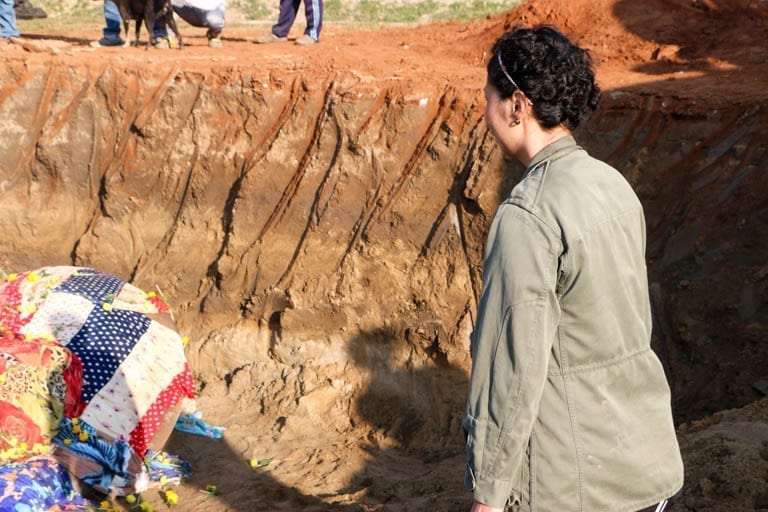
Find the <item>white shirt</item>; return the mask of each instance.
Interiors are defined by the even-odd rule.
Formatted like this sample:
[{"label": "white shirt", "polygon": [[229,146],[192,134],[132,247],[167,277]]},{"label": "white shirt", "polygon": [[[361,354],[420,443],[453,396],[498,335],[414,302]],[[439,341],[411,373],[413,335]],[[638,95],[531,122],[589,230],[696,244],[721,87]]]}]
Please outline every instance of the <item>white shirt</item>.
[{"label": "white shirt", "polygon": [[205,11],[221,10],[225,10],[225,0],[171,0],[172,5],[176,7],[191,7]]}]

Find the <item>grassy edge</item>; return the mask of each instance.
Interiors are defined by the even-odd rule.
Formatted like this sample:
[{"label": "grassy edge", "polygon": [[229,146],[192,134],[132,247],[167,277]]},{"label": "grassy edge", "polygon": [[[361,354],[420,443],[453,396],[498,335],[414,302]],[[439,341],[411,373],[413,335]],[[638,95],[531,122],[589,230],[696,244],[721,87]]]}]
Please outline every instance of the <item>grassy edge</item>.
[{"label": "grassy edge", "polygon": [[[346,0],[324,0],[324,23],[342,25],[352,28],[373,28],[381,26],[396,26],[445,21],[465,22],[490,16],[513,8],[522,1],[470,0],[402,0],[398,1],[360,0],[351,8]],[[66,5],[67,0],[55,0],[44,3],[37,1],[32,3],[45,9],[49,15],[48,19],[16,20],[21,32],[43,33],[47,32],[60,34],[69,32],[98,31],[103,27],[103,2],[74,2]],[[229,10],[235,13],[234,20],[228,20],[227,25],[231,27],[273,24],[277,15],[277,3],[272,0],[231,0]],[[304,22],[302,9],[296,23]]]}]

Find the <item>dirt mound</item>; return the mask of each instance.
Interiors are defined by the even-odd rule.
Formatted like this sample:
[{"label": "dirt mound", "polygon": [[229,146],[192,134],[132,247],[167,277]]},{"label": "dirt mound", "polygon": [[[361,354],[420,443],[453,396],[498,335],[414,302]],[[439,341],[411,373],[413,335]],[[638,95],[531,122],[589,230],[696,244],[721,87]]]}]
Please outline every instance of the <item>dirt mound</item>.
[{"label": "dirt mound", "polygon": [[[764,506],[763,475],[743,487],[738,472],[717,472],[719,434],[703,433],[706,425],[751,422],[740,431],[762,435],[765,423],[749,404],[759,399],[768,361],[768,236],[766,218],[768,112],[767,3],[763,1],[536,1],[484,20],[361,31],[326,25],[320,44],[306,49],[292,44],[254,45],[254,27],[226,27],[221,51],[208,48],[202,30],[184,26],[185,51],[89,47],[100,27],[65,34],[28,32],[25,44],[0,48],[0,190],[1,267],[10,271],[59,264],[89,265],[122,277],[146,289],[160,288],[175,308],[180,327],[190,336],[189,354],[205,420],[227,427],[224,443],[177,433],[168,448],[193,462],[193,480],[179,490],[184,510],[433,510],[443,512],[467,510],[470,497],[462,490],[463,448],[459,430],[468,370],[468,343],[480,288],[483,241],[493,210],[522,172],[501,157],[482,120],[484,71],[491,43],[514,24],[554,23],[592,51],[605,97],[599,113],[576,136],[592,153],[621,169],[639,193],[648,217],[648,252],[655,325],[654,344],[670,376],[677,415],[689,468],[690,500],[678,502],[672,510],[724,510],[736,495],[740,506]],[[759,435],[727,454],[732,465],[745,456],[760,470]],[[275,457],[266,467],[252,469],[249,459]],[[198,492],[210,483],[220,487],[219,497]],[[712,413],[743,406],[718,420]]]}]

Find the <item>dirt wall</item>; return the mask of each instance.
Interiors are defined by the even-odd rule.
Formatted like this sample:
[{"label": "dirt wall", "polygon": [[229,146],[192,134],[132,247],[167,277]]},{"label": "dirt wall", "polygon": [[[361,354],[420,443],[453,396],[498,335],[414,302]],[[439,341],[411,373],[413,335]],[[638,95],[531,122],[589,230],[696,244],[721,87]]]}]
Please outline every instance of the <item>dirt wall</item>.
[{"label": "dirt wall", "polygon": [[[278,79],[246,73],[206,76],[191,72],[143,73],[133,69],[79,70],[5,70],[3,112],[3,200],[0,227],[3,237],[2,267],[11,270],[50,264],[90,265],[120,275],[148,289],[159,288],[175,306],[180,324],[196,334],[192,351],[207,359],[221,378],[249,361],[226,364],[221,353],[237,352],[239,345],[214,334],[225,329],[253,331],[269,339],[268,358],[285,363],[307,359],[295,350],[315,350],[321,360],[327,345],[342,351],[359,334],[396,338],[415,360],[466,369],[468,340],[479,291],[484,235],[496,205],[521,171],[502,161],[481,120],[476,91],[403,84],[360,86],[352,75],[310,83],[298,77]],[[685,101],[611,91],[597,117],[578,135],[586,147],[622,170],[638,191],[647,213],[649,269],[657,323],[657,346],[671,375],[680,419],[701,417],[731,405],[743,405],[760,396],[751,384],[763,378],[765,359],[766,234],[765,216],[766,114],[758,107],[693,109]]]}]

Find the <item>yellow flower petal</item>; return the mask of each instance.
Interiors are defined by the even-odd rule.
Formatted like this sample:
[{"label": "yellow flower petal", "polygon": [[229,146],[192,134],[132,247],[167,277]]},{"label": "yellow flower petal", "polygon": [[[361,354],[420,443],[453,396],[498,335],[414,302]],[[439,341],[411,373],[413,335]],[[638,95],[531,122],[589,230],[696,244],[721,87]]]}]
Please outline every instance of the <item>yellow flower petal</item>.
[{"label": "yellow flower petal", "polygon": [[178,494],[174,491],[173,490],[169,490],[165,492],[165,500],[167,504],[171,506],[174,505],[178,504],[179,498]]},{"label": "yellow flower petal", "polygon": [[89,436],[88,432],[84,431],[83,431],[79,433],[78,439],[82,442],[84,442],[88,440]]},{"label": "yellow flower petal", "polygon": [[6,278],[7,282],[13,282],[18,277],[16,273],[10,273]]},{"label": "yellow flower petal", "polygon": [[109,303],[103,303],[102,305],[102,309],[107,312],[112,310],[113,309],[113,305]]},{"label": "yellow flower petal", "polygon": [[27,276],[27,280],[31,282],[37,282],[40,278],[40,277],[37,273],[33,272],[30,272]]}]

